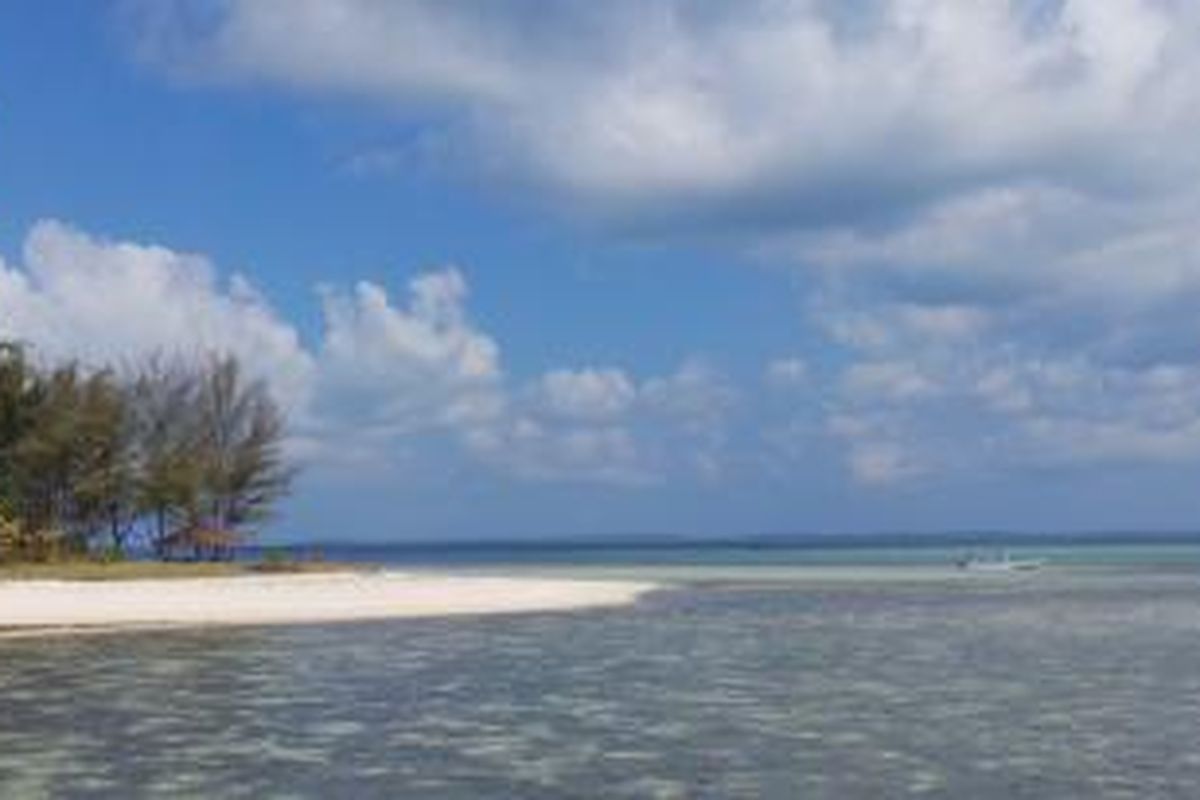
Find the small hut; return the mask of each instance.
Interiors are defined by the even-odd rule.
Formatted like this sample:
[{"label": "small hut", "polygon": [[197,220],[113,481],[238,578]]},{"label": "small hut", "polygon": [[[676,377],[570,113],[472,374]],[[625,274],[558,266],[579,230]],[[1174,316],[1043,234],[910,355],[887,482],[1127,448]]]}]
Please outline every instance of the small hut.
[{"label": "small hut", "polygon": [[233,559],[237,547],[244,542],[244,537],[232,531],[198,527],[181,529],[167,536],[161,543],[161,554],[168,560],[175,559],[199,561],[228,561]]}]

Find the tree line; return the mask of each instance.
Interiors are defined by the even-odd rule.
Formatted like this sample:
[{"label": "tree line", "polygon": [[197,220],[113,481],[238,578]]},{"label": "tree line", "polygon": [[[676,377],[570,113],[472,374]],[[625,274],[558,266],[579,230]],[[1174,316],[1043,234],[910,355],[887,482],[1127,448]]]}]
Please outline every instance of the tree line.
[{"label": "tree line", "polygon": [[121,557],[137,552],[165,558],[224,558],[270,516],[276,503],[288,491],[294,472],[283,454],[284,416],[263,382],[247,379],[235,356],[212,354],[192,359],[150,358],[130,369],[85,366],[73,360],[44,366],[32,359],[26,346],[0,341],[0,560],[39,560],[90,555]]}]

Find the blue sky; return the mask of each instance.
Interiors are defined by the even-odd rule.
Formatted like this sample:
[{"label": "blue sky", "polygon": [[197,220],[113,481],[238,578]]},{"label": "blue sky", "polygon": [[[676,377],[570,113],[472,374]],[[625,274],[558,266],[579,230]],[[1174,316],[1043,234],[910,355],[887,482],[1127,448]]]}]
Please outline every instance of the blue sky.
[{"label": "blue sky", "polygon": [[122,359],[152,350],[231,349],[274,387],[292,415],[292,449],[306,469],[274,537],[336,539],[887,530],[1193,528],[1200,512],[1200,351],[1199,159],[1192,144],[1200,103],[1190,77],[1200,65],[1200,13],[1168,0],[959,2],[750,2],[736,6],[697,1],[377,3],[361,0],[74,3],[10,4],[0,38],[0,335],[26,339],[49,358]]}]

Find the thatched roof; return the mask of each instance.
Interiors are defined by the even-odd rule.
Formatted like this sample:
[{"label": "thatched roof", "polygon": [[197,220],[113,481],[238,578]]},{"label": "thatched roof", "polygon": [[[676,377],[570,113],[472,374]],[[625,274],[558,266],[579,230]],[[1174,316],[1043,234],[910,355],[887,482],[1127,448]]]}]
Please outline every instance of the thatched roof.
[{"label": "thatched roof", "polygon": [[243,536],[233,531],[204,528],[191,528],[179,530],[165,538],[163,544],[172,548],[198,547],[208,549],[228,549],[241,544],[244,540]]}]

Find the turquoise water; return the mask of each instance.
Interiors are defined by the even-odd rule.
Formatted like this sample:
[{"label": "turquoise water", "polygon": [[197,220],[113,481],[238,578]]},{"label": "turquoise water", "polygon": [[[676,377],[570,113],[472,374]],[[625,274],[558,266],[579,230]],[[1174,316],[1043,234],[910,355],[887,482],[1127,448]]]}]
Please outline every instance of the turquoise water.
[{"label": "turquoise water", "polygon": [[639,567],[674,566],[731,567],[750,566],[775,568],[813,566],[949,566],[968,553],[989,556],[1005,550],[1014,558],[1037,558],[1058,566],[1095,567],[1200,567],[1200,540],[1148,544],[1130,540],[1085,544],[1039,544],[1035,542],[995,543],[952,542],[916,546],[900,543],[884,546],[869,545],[859,546],[679,544],[652,547],[541,545],[496,549],[480,546],[444,547],[366,546],[325,547],[323,551],[331,560],[366,561],[392,565],[465,566],[624,566]]},{"label": "turquoise water", "polygon": [[[717,580],[671,588],[624,609],[558,614],[275,628],[168,632],[0,641],[0,797],[709,798],[1191,798],[1200,786],[1200,757],[1195,746],[1200,707],[1200,575],[1177,556],[1123,561],[1119,567],[1058,567],[1031,575],[973,580],[909,568],[836,572],[835,579],[786,567],[771,580]],[[754,567],[727,565],[737,577]]]},{"label": "turquoise water", "polygon": [[326,555],[335,560],[376,563],[401,570],[424,569],[485,573],[551,575],[588,578],[652,580],[693,584],[717,582],[805,584],[822,580],[899,582],[976,580],[980,577],[967,575],[956,566],[965,557],[995,558],[1006,552],[1010,558],[1043,561],[1046,572],[1061,575],[1138,572],[1200,574],[1200,542],[1147,543],[1119,541],[1080,545],[1019,541],[1012,544],[970,543],[876,546],[834,546],[788,545],[755,546],[687,544],[649,547],[534,545],[502,550],[485,547],[415,548],[400,546],[332,548]]}]

